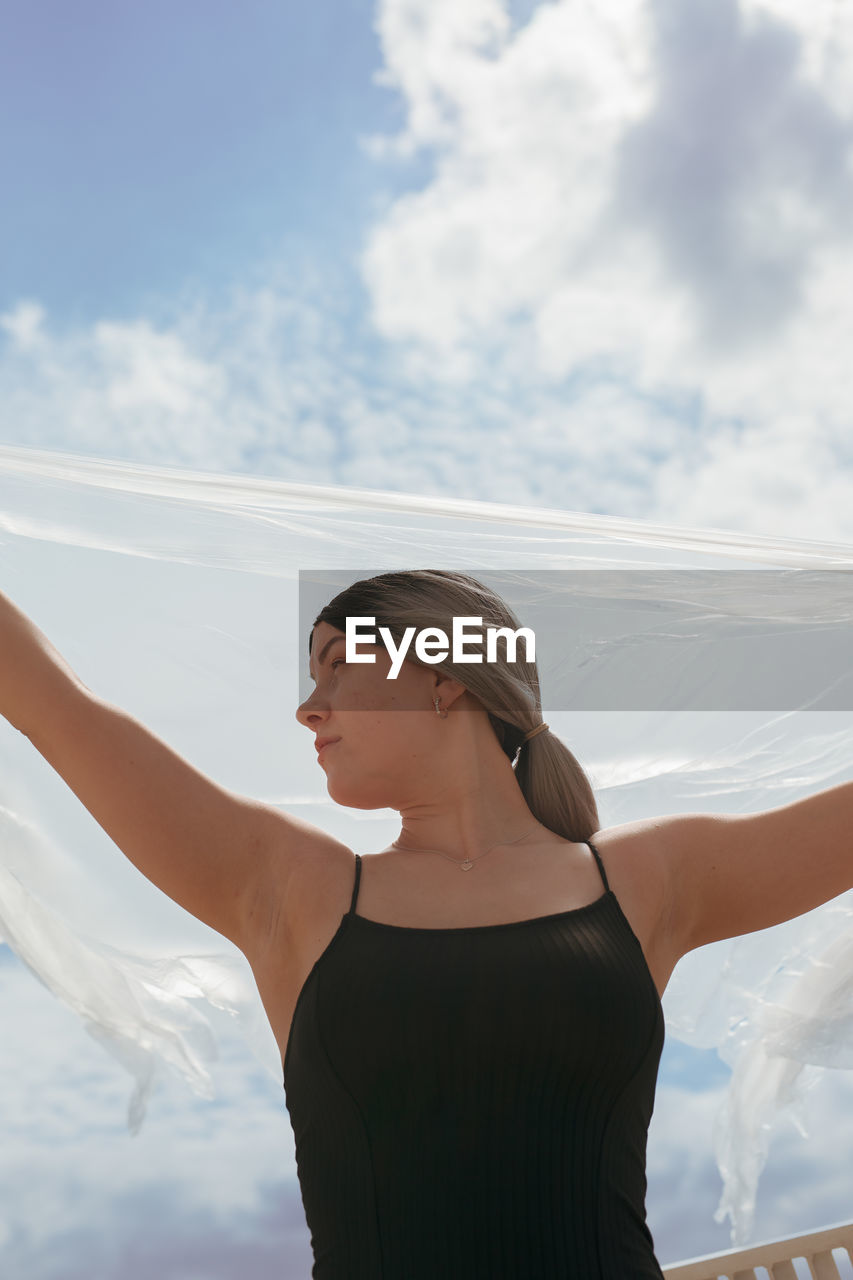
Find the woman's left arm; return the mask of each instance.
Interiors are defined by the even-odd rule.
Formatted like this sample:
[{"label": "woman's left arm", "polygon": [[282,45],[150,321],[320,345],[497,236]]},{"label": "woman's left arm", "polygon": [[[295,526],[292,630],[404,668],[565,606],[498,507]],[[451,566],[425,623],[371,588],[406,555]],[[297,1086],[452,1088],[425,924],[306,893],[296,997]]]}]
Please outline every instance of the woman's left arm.
[{"label": "woman's left arm", "polygon": [[807,912],[853,887],[853,782],[847,782],[775,809],[745,815],[687,814],[655,819],[655,841],[668,883],[672,921],[679,935],[681,954],[712,942],[767,928]]}]

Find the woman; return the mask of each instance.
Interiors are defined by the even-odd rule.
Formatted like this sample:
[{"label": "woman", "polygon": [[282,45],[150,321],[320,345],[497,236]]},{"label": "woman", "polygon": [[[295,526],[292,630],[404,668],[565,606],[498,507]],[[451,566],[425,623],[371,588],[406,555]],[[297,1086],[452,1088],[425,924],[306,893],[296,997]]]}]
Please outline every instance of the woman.
[{"label": "woman", "polygon": [[303,1199],[315,1257],[313,1277],[337,1280],[516,1277],[630,1280],[662,1276],[645,1218],[645,1153],[664,1032],[660,999],[677,960],[696,946],[776,924],[813,908],[853,886],[853,783],[777,809],[746,816],[697,814],[652,818],[600,831],[594,795],[579,762],[542,721],[536,664],[523,662],[423,663],[410,651],[395,681],[385,646],[358,646],[373,662],[346,662],[346,618],[371,617],[400,643],[408,627],[453,630],[453,617],[482,617],[483,628],[520,625],[501,599],[467,574],[424,570],[381,574],[342,591],[315,619],[307,648],[314,689],[295,714],[313,734],[331,798],[346,807],[399,811],[401,834],[383,851],[362,857],[317,827],[214,785],[130,716],[89,690],[27,617],[0,595],[0,709],[55,768],[135,866],[176,901],[234,942],[247,955],[280,1050]]}]

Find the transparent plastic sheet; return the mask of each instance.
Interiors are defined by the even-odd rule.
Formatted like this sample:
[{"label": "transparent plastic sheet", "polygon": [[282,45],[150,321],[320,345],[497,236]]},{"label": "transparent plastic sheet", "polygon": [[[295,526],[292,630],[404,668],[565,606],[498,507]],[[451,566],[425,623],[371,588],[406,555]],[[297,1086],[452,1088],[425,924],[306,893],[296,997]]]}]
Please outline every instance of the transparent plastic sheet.
[{"label": "transparent plastic sheet", "polygon": [[[335,570],[343,580],[395,568],[519,569],[744,570],[853,568],[853,548],[656,526],[606,517],[144,467],[0,447],[0,587],[38,624],[91,688],[139,718],[192,763],[227,787],[299,814],[366,853],[398,833],[397,814],[344,809],[330,801],[307,732],[294,718],[308,638],[298,628],[298,572]],[[227,1019],[274,1078],[281,1081],[281,1060],[249,968],[231,944],[180,909],[139,874],[26,739],[0,719],[0,936],[133,1077],[127,1125],[138,1132],[159,1070],[175,1071],[200,1096],[212,1097],[218,1028]],[[731,1219],[733,1244],[748,1243],[757,1187],[773,1126],[784,1112],[807,1134],[806,1095],[826,1070],[853,1070],[853,891],[783,925],[695,950],[679,962],[663,999],[668,1035],[700,1048],[715,1048],[734,1072],[714,1136],[723,1189],[716,1220]],[[827,671],[822,697],[773,711],[689,709],[690,682],[702,680],[701,668],[680,661],[676,685],[685,701],[669,710],[551,711],[554,675],[542,674],[543,715],[589,771],[604,827],[660,813],[748,812],[782,805],[853,777],[853,710],[832,708],[836,677]],[[625,611],[594,651],[596,679],[621,678],[631,660],[636,615],[626,592]],[[737,578],[709,588],[707,616],[750,610]],[[823,609],[817,596],[808,605],[821,626],[844,629],[846,609]],[[793,610],[773,623],[794,636],[803,619]],[[641,585],[645,600],[657,581],[663,597],[666,574]],[[686,607],[679,642],[689,643],[691,616]],[[567,635],[566,663],[582,664]]]}]

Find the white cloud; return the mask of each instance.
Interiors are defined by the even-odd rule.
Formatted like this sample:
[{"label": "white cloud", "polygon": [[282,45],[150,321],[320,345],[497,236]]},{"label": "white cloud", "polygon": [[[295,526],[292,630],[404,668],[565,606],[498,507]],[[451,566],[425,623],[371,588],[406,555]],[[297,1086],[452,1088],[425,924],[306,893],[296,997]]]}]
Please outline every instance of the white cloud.
[{"label": "white cloud", "polygon": [[[593,355],[613,356],[649,385],[703,380],[746,353],[764,367],[764,380],[785,366],[785,324],[798,321],[787,341],[798,342],[814,323],[831,323],[817,258],[829,254],[835,274],[851,275],[848,251],[853,125],[801,75],[801,35],[765,11],[760,22],[745,22],[735,0],[704,0],[688,7],[674,0],[584,6],[565,0],[539,8],[530,22],[491,57],[466,40],[457,59],[446,55],[451,32],[440,21],[441,6],[423,10],[417,41],[400,32],[409,0],[382,0],[380,25],[390,79],[406,96],[410,121],[401,135],[407,149],[429,146],[435,150],[436,174],[422,191],[401,196],[370,236],[362,262],[378,328],[390,338],[414,338],[443,350],[520,312],[529,315],[537,331],[541,369],[554,376],[565,374]],[[424,103],[441,101],[441,128]]]},{"label": "white cloud", "polygon": [[45,316],[44,308],[38,303],[31,301],[21,301],[13,311],[5,315],[0,315],[0,327],[10,338],[14,348],[20,351],[30,350],[38,345],[42,338],[42,326]]},{"label": "white cloud", "polygon": [[[602,6],[561,4],[541,6],[528,25],[509,40],[501,4],[462,3],[451,6],[465,35],[454,57],[447,51],[454,30],[440,18],[446,5],[424,8],[417,41],[399,19],[411,5],[383,0],[378,23],[388,69],[387,80],[405,94],[410,118],[396,145],[406,153],[424,145],[437,148],[437,175],[424,191],[402,196],[371,235],[364,256],[365,276],[372,293],[375,323],[386,336],[421,338],[445,351],[455,346],[474,325],[487,328],[522,308],[533,310],[559,279],[583,270],[583,243],[598,214],[611,180],[613,147],[627,121],[638,118],[647,105],[648,81],[638,3],[619,5],[618,23]],[[480,51],[465,26],[466,14],[473,32],[484,26],[484,8],[491,14],[493,30],[502,34],[498,53]]]},{"label": "white cloud", "polygon": [[310,1268],[310,1240],[295,1176],[294,1145],[282,1089],[261,1072],[236,1037],[222,1036],[215,1102],[199,1100],[179,1081],[161,1078],[140,1133],[131,1137],[126,1126],[127,1076],[86,1034],[73,1014],[53,998],[5,948],[0,947],[0,990],[8,1034],[0,1039],[0,1083],[2,1087],[3,1163],[0,1172],[0,1239],[4,1274],[39,1280],[75,1280],[94,1275],[183,1280],[192,1273],[210,1280],[230,1280],[237,1275],[303,1280]]},{"label": "white cloud", "polygon": [[[562,398],[524,381],[522,341],[513,358],[491,366],[488,350],[460,351],[456,386],[436,376],[435,362],[417,353],[370,352],[366,326],[346,324],[333,280],[319,272],[305,281],[281,269],[277,279],[237,289],[216,307],[199,298],[179,299],[160,320],[107,321],[66,333],[56,331],[41,310],[37,347],[10,340],[0,351],[0,393],[6,442],[163,464],[282,476],[289,479],[587,509],[591,506],[627,511],[648,482],[652,462],[640,453],[650,435],[657,434],[660,447],[676,446],[676,425],[649,404],[637,404],[617,386],[592,385],[587,398]],[[31,304],[25,302],[4,317],[8,334],[18,333]],[[627,472],[621,455],[636,447]]]},{"label": "white cloud", "polygon": [[389,83],[403,96],[407,122],[383,163],[395,165],[394,152],[432,157],[434,176],[392,203],[366,240],[363,269],[373,316],[359,312],[364,298],[328,264],[264,262],[227,297],[177,296],[151,315],[59,331],[37,299],[23,300],[0,318],[0,390],[4,441],[147,462],[617,514],[659,522],[830,540],[853,540],[848,356],[853,244],[845,239],[850,192],[849,119],[813,69],[833,64],[838,22],[823,6],[814,27],[779,4],[726,0],[615,0],[542,4],[514,28],[500,0],[383,0],[377,15]]},{"label": "white cloud", "polygon": [[[284,471],[290,478],[307,480],[329,462],[336,449],[334,434],[324,418],[324,403],[337,392],[345,399],[346,372],[334,368],[332,351],[323,351],[321,310],[307,300],[293,298],[286,290],[258,289],[249,296],[238,292],[221,311],[208,308],[201,299],[180,299],[158,323],[145,318],[126,321],[107,320],[66,333],[53,332],[42,308],[23,302],[0,319],[11,340],[0,354],[0,386],[5,441],[159,463],[195,466],[204,469],[247,470],[247,459],[254,459],[269,472]],[[39,342],[29,340],[37,310]]]},{"label": "white cloud", "polygon": [[[485,350],[527,385],[553,386],[552,409],[562,395],[562,420],[585,417],[588,401],[566,396],[565,385],[616,379],[641,480],[620,512],[671,521],[824,538],[853,538],[839,462],[849,467],[850,384],[846,334],[851,327],[853,166],[853,19],[837,5],[794,6],[793,0],[610,0],[594,5],[565,0],[539,6],[522,29],[509,31],[501,3],[457,4],[456,35],[442,20],[443,6],[423,7],[416,40],[402,21],[411,0],[381,0],[379,27],[390,83],[403,94],[409,117],[398,141],[403,152],[425,151],[435,162],[431,180],[395,201],[367,238],[362,265],[379,332],[403,348],[412,369],[432,362],[437,377],[475,378]],[[662,423],[651,408],[673,402],[693,409],[670,440],[669,464],[651,471]],[[591,462],[585,478],[609,498],[611,472]],[[493,40],[486,50],[473,37],[489,16]]]},{"label": "white cloud", "polygon": [[840,113],[848,115],[853,111],[853,80],[850,75],[850,67],[853,62],[853,10],[838,0],[810,0],[807,6],[797,0],[742,0],[744,15],[750,23],[760,22],[768,15],[774,16],[796,32],[801,42],[801,55],[798,72],[803,82],[817,89]]}]

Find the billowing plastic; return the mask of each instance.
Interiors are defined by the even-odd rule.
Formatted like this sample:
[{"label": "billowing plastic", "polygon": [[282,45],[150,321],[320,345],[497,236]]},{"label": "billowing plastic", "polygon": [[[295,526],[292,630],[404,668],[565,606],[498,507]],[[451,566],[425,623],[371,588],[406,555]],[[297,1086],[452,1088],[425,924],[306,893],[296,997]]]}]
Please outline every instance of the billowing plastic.
[{"label": "billowing plastic", "polygon": [[[640,588],[607,595],[608,627],[582,643],[567,625],[565,651],[550,674],[541,669],[543,715],[589,771],[604,827],[667,812],[743,813],[776,807],[853,778],[851,695],[831,663],[803,662],[811,689],[792,680],[767,710],[710,707],[702,692],[714,672],[717,624],[746,624],[768,654],[815,640],[848,643],[853,596],[839,589],[853,563],[853,547],[668,528],[599,516],[160,469],[0,448],[0,587],[45,632],[88,686],[142,720],[197,767],[231,789],[301,815],[365,853],[382,847],[400,831],[396,813],[342,809],[328,798],[309,734],[296,720],[299,663],[307,663],[307,633],[298,616],[299,572],[335,570],[343,582],[394,568],[454,568],[479,573],[540,570],[624,570]],[[137,872],[26,738],[0,719],[0,936],[134,1078],[127,1124],[139,1130],[158,1070],[177,1071],[198,1094],[210,1098],[220,1020],[233,1020],[267,1071],[281,1080],[281,1060],[246,960],[229,942],[188,915]],[[853,893],[847,893],[780,926],[700,948],[681,959],[663,999],[668,1034],[697,1047],[715,1047],[734,1072],[716,1133],[717,1157],[724,1184],[716,1219],[731,1218],[733,1244],[747,1243],[772,1124],[785,1108],[806,1132],[805,1096],[826,1069],[853,1070]],[[629,678],[651,654],[638,629],[637,599],[668,612],[659,638],[669,705],[624,710],[587,695]],[[791,608],[769,608],[744,588],[743,571],[792,571]],[[702,579],[701,650],[696,650],[696,600],[669,591],[676,570],[728,570]],[[564,608],[565,578],[555,573],[536,584]],[[605,589],[606,574],[590,573],[586,605]],[[822,850],[809,844],[800,855],[817,866]]]}]

